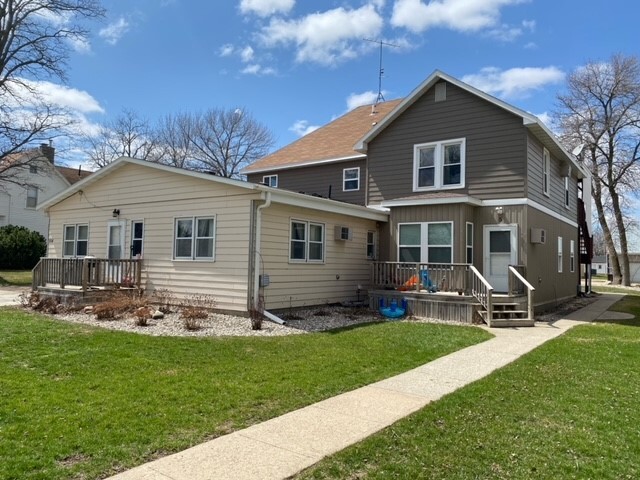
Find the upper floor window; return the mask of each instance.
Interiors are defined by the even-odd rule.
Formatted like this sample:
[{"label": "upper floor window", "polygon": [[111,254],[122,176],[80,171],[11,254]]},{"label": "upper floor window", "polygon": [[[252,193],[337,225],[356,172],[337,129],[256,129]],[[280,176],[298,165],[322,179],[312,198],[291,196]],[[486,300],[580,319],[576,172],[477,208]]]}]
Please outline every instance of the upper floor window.
[{"label": "upper floor window", "polygon": [[263,177],[263,184],[264,184],[271,187],[278,187],[278,175],[266,175],[264,176]]},{"label": "upper floor window", "polygon": [[548,150],[545,147],[543,150],[543,162],[542,166],[543,172],[542,171],[543,193],[547,196],[549,196],[550,178],[550,155]]},{"label": "upper floor window", "polygon": [[174,242],[174,259],[183,260],[214,260],[215,228],[215,217],[189,217],[175,219]]},{"label": "upper floor window", "polygon": [[289,257],[291,262],[303,262],[322,263],[324,260],[324,224],[298,220],[292,220],[290,232],[290,250]]},{"label": "upper floor window", "polygon": [[63,230],[63,257],[83,257],[87,255],[88,245],[88,224],[75,224],[73,225],[64,225]]},{"label": "upper floor window", "polygon": [[465,153],[465,139],[454,139],[445,141],[414,145],[414,191],[464,187]]},{"label": "upper floor window", "polygon": [[562,273],[563,271],[563,241],[562,237],[558,237],[557,254],[558,269],[558,273]]},{"label": "upper floor window", "polygon": [[570,179],[567,175],[565,178],[564,176],[564,199],[565,207],[568,209],[570,206]]},{"label": "upper floor window", "polygon": [[35,208],[37,204],[38,200],[38,188],[33,186],[28,186],[27,189],[26,207],[29,208]]},{"label": "upper floor window", "polygon": [[360,167],[355,167],[351,168],[347,168],[343,169],[343,191],[355,191],[359,190],[360,171]]}]

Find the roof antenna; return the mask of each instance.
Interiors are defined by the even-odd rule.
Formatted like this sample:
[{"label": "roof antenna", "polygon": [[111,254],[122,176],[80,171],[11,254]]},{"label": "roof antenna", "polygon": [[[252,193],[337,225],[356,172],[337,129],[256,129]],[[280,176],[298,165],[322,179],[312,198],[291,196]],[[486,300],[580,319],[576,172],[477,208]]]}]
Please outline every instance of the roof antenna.
[{"label": "roof antenna", "polygon": [[384,73],[384,71],[382,63],[383,45],[396,48],[401,47],[398,45],[378,40],[364,38],[364,40],[370,42],[374,43],[379,44],[379,81],[378,92],[376,100],[372,108],[372,113],[375,113],[375,106],[381,101],[385,101],[384,97],[382,93],[382,80]]}]

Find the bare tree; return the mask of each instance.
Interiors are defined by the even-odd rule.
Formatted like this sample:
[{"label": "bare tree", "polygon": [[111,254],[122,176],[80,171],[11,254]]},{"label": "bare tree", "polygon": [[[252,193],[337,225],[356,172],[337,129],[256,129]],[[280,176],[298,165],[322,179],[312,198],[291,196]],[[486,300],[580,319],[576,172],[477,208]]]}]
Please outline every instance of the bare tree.
[{"label": "bare tree", "polygon": [[101,126],[97,135],[90,135],[85,137],[85,149],[92,164],[99,168],[103,167],[123,156],[145,160],[154,160],[158,157],[156,134],[154,130],[146,119],[142,118],[135,112],[131,110],[124,110],[119,116]]},{"label": "bare tree", "polygon": [[193,162],[193,154],[192,150],[191,139],[194,135],[194,122],[192,116],[184,113],[173,115],[167,115],[160,120],[158,124],[157,131],[158,148],[155,160],[161,163],[182,168],[190,169]]},{"label": "bare tree", "polygon": [[193,167],[198,170],[207,171],[223,177],[239,177],[241,168],[268,154],[274,143],[274,137],[270,130],[242,109],[211,109],[203,113],[193,116],[193,129],[190,134],[190,143],[194,161]]},{"label": "bare tree", "polygon": [[36,157],[32,155],[17,155],[33,143],[40,143],[61,134],[72,122],[66,111],[53,105],[39,89],[39,81],[45,79],[65,80],[66,62],[73,42],[85,42],[89,32],[81,21],[102,16],[104,12],[97,0],[0,0],[0,182],[22,184],[22,173]]},{"label": "bare tree", "polygon": [[611,260],[614,283],[631,284],[628,255],[627,224],[629,217],[625,213],[624,196],[638,188],[640,177],[639,161],[640,149],[640,64],[637,58],[615,55],[607,62],[591,62],[575,71],[567,80],[567,93],[558,96],[559,108],[556,117],[563,132],[565,142],[575,145],[584,144],[582,155],[592,174],[592,190],[598,218]]}]

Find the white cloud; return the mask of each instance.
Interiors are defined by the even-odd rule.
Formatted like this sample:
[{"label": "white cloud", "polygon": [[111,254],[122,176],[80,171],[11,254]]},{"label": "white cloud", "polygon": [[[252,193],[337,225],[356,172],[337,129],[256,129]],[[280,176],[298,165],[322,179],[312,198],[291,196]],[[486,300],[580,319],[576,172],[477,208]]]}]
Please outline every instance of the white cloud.
[{"label": "white cloud", "polygon": [[527,0],[433,0],[426,4],[423,0],[395,0],[391,21],[392,26],[406,28],[415,33],[419,33],[435,27],[441,27],[463,32],[472,32],[491,27],[499,23],[501,7],[522,3]]},{"label": "white cloud", "polygon": [[524,45],[525,50],[526,49],[537,49],[538,47],[538,45],[534,42],[529,42]]},{"label": "white cloud", "polygon": [[267,26],[262,29],[260,37],[266,46],[273,47],[280,45],[293,45],[297,47],[296,60],[300,62],[310,62],[326,65],[333,65],[342,60],[355,57],[359,51],[365,49],[362,38],[378,36],[382,30],[383,24],[383,19],[373,4],[368,4],[356,9],[348,9],[341,7],[320,13],[313,13],[299,19],[291,20],[286,20],[279,18],[272,18]]},{"label": "white cloud", "polygon": [[85,54],[91,52],[91,45],[89,41],[85,38],[79,37],[68,37],[68,41],[69,41],[74,51]]},{"label": "white cloud", "polygon": [[[346,100],[347,106],[347,110],[350,111],[360,106],[374,104],[377,98],[378,93],[373,91],[368,91],[357,94],[355,93],[350,94]],[[383,95],[387,92],[383,91]]]},{"label": "white cloud", "polygon": [[253,60],[254,56],[254,51],[252,47],[251,46],[247,46],[241,50],[240,53],[241,60],[245,63],[247,63]]},{"label": "white cloud", "polygon": [[523,34],[522,28],[503,24],[498,27],[492,29],[487,32],[487,35],[498,40],[506,42],[511,42]]},{"label": "white cloud", "polygon": [[265,17],[280,13],[286,14],[295,6],[295,0],[241,0],[240,5],[240,11],[244,14],[254,14],[261,17]]},{"label": "white cloud", "polygon": [[551,127],[552,123],[552,118],[550,114],[546,111],[538,114],[534,114],[539,120],[543,122],[546,126]]},{"label": "white cloud", "polygon": [[46,81],[33,81],[25,79],[19,79],[22,84],[14,84],[11,88],[13,94],[16,98],[21,100],[20,103],[25,106],[43,103],[70,110],[84,114],[89,113],[104,113],[104,110],[97,100],[85,91]]},{"label": "white cloud", "polygon": [[536,25],[536,21],[534,20],[523,20],[522,23],[522,25],[525,29],[530,31],[531,32],[535,31]]},{"label": "white cloud", "polygon": [[249,64],[240,72],[243,74],[254,75],[259,76],[274,75],[277,73],[275,69],[271,67],[264,67],[259,64]]},{"label": "white cloud", "polygon": [[534,67],[514,68],[506,70],[501,70],[495,67],[486,67],[482,69],[476,74],[467,75],[462,77],[462,81],[468,83],[485,92],[505,98],[509,98],[526,97],[531,91],[538,90],[549,84],[554,84],[562,82],[565,76],[564,72],[556,67],[551,66],[549,67]]},{"label": "white cloud", "polygon": [[124,34],[128,32],[130,28],[130,24],[124,17],[120,17],[119,19],[103,28],[99,32],[99,36],[105,39],[106,42],[112,45],[117,44]]},{"label": "white cloud", "polygon": [[289,128],[289,132],[290,131],[301,137],[306,135],[320,128],[320,126],[314,125],[309,125],[309,122],[306,120],[298,120]]},{"label": "white cloud", "polygon": [[220,47],[219,52],[220,57],[224,57],[232,55],[234,51],[235,50],[233,45],[231,44],[225,44]]}]

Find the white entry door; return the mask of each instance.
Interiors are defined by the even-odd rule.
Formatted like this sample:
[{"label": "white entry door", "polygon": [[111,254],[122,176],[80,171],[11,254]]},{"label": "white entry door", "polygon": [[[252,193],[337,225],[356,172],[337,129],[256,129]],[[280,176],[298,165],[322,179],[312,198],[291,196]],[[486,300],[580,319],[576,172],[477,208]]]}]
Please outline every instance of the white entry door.
[{"label": "white entry door", "polygon": [[483,243],[484,253],[483,275],[492,286],[495,292],[508,292],[508,265],[517,265],[517,225],[484,225],[484,239]]},{"label": "white entry door", "polygon": [[[107,258],[110,260],[119,260],[124,258],[125,226],[126,222],[124,221],[112,221],[108,223],[107,242]],[[105,273],[106,279],[109,283],[121,283],[122,273],[121,264],[118,262],[109,262]]]}]

